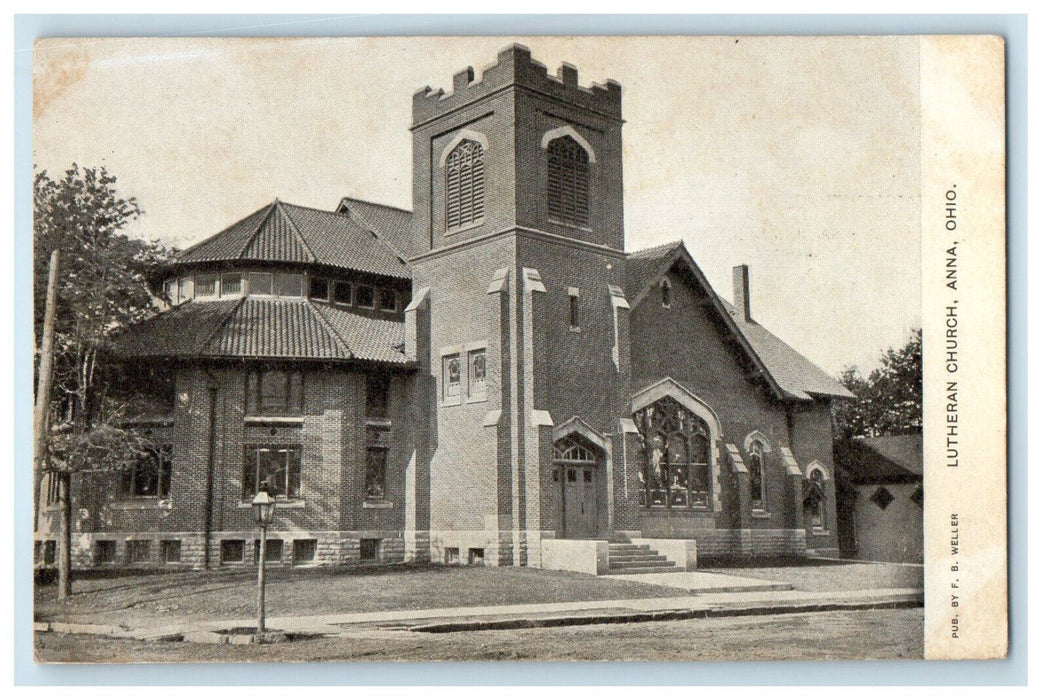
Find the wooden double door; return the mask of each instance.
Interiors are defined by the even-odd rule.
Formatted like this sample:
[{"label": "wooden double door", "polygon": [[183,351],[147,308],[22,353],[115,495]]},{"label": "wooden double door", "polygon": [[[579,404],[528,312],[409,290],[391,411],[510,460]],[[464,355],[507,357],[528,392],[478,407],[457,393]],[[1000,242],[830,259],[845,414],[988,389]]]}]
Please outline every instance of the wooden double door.
[{"label": "wooden double door", "polygon": [[595,462],[554,462],[552,478],[559,487],[560,497],[560,509],[561,537],[568,539],[582,539],[596,537],[598,533],[596,478],[597,480],[597,466]]}]

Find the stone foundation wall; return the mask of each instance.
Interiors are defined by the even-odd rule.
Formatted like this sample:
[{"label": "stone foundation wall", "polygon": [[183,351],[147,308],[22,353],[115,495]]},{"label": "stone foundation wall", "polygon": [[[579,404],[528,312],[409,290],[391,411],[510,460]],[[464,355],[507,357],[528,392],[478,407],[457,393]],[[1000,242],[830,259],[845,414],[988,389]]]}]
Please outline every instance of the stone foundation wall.
[{"label": "stone foundation wall", "polygon": [[700,561],[707,558],[740,556],[745,557],[765,557],[791,555],[803,557],[806,553],[806,533],[804,529],[712,529],[697,538],[697,554]]},{"label": "stone foundation wall", "polygon": [[[198,532],[107,532],[103,533],[73,533],[71,558],[74,569],[140,568],[145,569],[203,569],[205,565],[205,547],[203,534]],[[388,564],[421,560],[418,556],[406,556],[404,533],[400,531],[279,531],[267,533],[267,563],[272,566],[324,566],[370,564]],[[256,550],[259,538],[258,530],[213,532],[210,547],[210,561],[212,568],[252,568],[256,566]],[[35,540],[41,544],[55,539],[41,533]],[[362,559],[362,548],[372,550],[374,558]],[[52,565],[38,556],[37,565]],[[43,545],[35,548],[39,554],[45,551]]]}]

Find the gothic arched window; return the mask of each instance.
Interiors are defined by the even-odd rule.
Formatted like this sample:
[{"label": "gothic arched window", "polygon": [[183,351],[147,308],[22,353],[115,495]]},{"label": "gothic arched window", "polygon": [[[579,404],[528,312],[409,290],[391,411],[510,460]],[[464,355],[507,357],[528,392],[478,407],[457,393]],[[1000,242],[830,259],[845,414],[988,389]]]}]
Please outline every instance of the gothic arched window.
[{"label": "gothic arched window", "polygon": [[826,477],[820,467],[814,464],[809,466],[809,475],[804,484],[804,506],[809,516],[811,525],[813,530],[823,530],[827,528],[827,509],[826,505],[828,496],[826,492],[827,488]]},{"label": "gothic arched window", "polygon": [[669,397],[665,397],[633,414],[641,437],[643,453],[641,477],[643,483],[642,504],[651,507],[708,508],[711,502],[710,430],[705,422]]},{"label": "gothic arched window", "polygon": [[750,481],[750,495],[752,510],[757,511],[766,511],[766,478],[765,451],[762,443],[756,440],[749,447],[748,466]]},{"label": "gothic arched window", "polygon": [[559,222],[585,227],[589,222],[589,190],[590,186],[589,155],[585,148],[570,136],[563,136],[550,142],[547,147],[548,168],[547,173],[547,193],[549,218]]},{"label": "gothic arched window", "polygon": [[469,140],[464,140],[449,153],[446,163],[446,228],[450,230],[476,223],[484,218],[484,149],[480,142]]}]

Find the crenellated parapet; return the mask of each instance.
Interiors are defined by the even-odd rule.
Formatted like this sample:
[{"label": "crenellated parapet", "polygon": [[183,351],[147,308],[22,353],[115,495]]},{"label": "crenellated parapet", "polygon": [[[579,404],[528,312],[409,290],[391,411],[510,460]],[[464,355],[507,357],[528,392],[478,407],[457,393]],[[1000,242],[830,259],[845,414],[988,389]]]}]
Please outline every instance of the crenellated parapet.
[{"label": "crenellated parapet", "polygon": [[499,52],[496,63],[484,68],[478,80],[473,67],[468,67],[453,76],[452,92],[426,86],[413,94],[413,126],[428,121],[511,85],[525,87],[617,119],[621,117],[621,85],[612,79],[600,84],[595,83],[588,87],[579,87],[577,67],[564,62],[554,75],[549,74],[545,65],[532,59],[529,48],[518,44],[514,44]]}]

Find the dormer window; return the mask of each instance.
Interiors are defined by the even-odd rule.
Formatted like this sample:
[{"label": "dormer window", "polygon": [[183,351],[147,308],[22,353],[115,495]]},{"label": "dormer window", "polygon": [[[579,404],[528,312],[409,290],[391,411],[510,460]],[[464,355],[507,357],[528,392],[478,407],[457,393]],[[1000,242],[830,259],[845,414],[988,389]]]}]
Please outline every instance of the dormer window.
[{"label": "dormer window", "polygon": [[589,202],[590,174],[589,169],[590,159],[587,150],[572,137],[566,135],[551,141],[547,147],[547,194],[549,218],[554,221],[584,227],[589,224]]},{"label": "dormer window", "polygon": [[469,226],[482,220],[484,216],[484,150],[481,143],[467,138],[457,145],[448,156],[446,164],[446,228],[450,230]]},{"label": "dormer window", "polygon": [[351,284],[347,282],[338,282],[334,283],[333,300],[336,304],[344,304],[348,305],[352,303],[353,297],[353,289]]},{"label": "dormer window", "polygon": [[329,297],[329,283],[327,279],[311,277],[309,287],[309,298],[313,300],[324,301],[328,301]]}]

